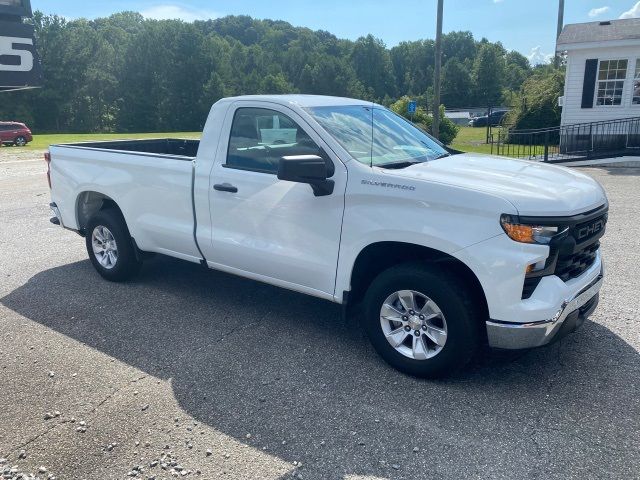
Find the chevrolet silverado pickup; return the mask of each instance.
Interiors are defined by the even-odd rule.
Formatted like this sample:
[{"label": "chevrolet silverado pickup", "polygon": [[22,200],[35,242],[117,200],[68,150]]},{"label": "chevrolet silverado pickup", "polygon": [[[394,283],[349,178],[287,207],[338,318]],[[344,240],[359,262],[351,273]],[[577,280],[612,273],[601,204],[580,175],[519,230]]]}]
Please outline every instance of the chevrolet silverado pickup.
[{"label": "chevrolet silverado pickup", "polygon": [[320,96],[288,95],[282,96],[247,96],[223,99],[213,105],[200,141],[170,139],[81,143],[51,146],[46,157],[51,194],[52,222],[84,235],[89,258],[99,274],[109,281],[125,281],[137,273],[148,252],[166,255],[342,304],[345,308],[360,305],[362,326],[378,353],[393,367],[415,376],[440,377],[466,364],[480,345],[512,350],[539,347],[574,331],[596,307],[604,273],[599,244],[607,222],[608,200],[601,186],[588,176],[569,169],[535,162],[475,154],[452,154],[435,139],[383,106],[358,100]]}]

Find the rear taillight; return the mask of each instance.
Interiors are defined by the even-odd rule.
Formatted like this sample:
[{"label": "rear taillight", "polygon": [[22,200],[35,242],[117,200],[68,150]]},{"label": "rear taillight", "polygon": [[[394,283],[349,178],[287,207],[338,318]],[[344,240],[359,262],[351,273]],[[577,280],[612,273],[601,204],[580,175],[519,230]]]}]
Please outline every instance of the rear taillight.
[{"label": "rear taillight", "polygon": [[50,167],[51,159],[50,152],[45,152],[44,157],[45,161],[47,165],[47,179],[48,181],[49,187],[51,190],[51,184]]}]

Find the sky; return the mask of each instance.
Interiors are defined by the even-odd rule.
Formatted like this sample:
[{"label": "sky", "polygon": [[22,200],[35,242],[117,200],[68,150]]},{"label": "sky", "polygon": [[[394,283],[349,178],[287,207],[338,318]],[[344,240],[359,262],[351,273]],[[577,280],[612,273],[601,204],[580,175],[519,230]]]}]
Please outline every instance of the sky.
[{"label": "sky", "polygon": [[[103,0],[99,1],[75,0],[32,0],[32,9],[72,18],[95,18],[126,10],[138,11],[148,18],[180,18],[186,21],[213,18],[228,15],[249,15],[255,18],[267,18],[287,21],[294,25],[329,31],[339,37],[353,40],[370,33],[382,39],[390,48],[403,41],[435,37],[436,0],[232,0]],[[491,41],[501,41],[507,49],[519,51],[528,57],[533,64],[541,63],[551,57],[554,51],[557,22],[558,0],[444,0],[443,31],[470,30],[476,39],[485,37]],[[640,0],[565,0],[565,24],[633,17],[640,17]]]}]

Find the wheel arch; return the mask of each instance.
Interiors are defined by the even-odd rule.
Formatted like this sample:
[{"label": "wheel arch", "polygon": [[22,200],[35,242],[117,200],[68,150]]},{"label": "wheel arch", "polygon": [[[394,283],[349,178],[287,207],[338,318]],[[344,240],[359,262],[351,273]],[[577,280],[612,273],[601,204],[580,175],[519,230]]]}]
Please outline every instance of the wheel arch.
[{"label": "wheel arch", "polygon": [[489,313],[485,292],[477,276],[465,263],[449,254],[435,249],[420,245],[403,242],[383,241],[370,244],[361,250],[356,258],[351,271],[350,288],[348,299],[350,304],[360,303],[368,286],[375,277],[385,270],[395,265],[410,262],[422,262],[439,265],[452,271],[463,280],[465,284],[469,286],[474,295],[474,301],[482,311],[482,318],[488,318]]},{"label": "wheel arch", "polygon": [[85,234],[86,227],[91,217],[99,211],[108,208],[112,208],[118,211],[124,220],[124,215],[118,204],[109,196],[100,192],[94,191],[84,191],[77,195],[76,204],[76,219],[79,232]]}]

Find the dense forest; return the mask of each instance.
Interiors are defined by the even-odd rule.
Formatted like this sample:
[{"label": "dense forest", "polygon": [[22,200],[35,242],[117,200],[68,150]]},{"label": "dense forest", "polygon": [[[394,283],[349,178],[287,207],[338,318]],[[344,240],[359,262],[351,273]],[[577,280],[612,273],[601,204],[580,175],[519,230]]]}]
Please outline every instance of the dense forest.
[{"label": "dense forest", "polygon": [[[434,40],[404,42],[392,48],[370,35],[354,41],[340,39],[328,32],[295,27],[283,21],[256,20],[246,16],[230,16],[213,20],[188,23],[177,20],[146,20],[139,13],[125,12],[94,20],[72,20],[36,13],[34,17],[38,50],[41,56],[45,81],[42,89],[5,94],[0,97],[0,118],[26,121],[37,132],[192,131],[201,129],[211,104],[223,96],[265,93],[312,93],[355,97],[374,100],[388,105],[406,95],[416,98],[424,107],[431,103],[434,63]],[[447,108],[495,105],[509,100],[534,71],[525,56],[483,39],[477,42],[470,32],[452,32],[443,36],[442,102]]]}]

